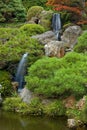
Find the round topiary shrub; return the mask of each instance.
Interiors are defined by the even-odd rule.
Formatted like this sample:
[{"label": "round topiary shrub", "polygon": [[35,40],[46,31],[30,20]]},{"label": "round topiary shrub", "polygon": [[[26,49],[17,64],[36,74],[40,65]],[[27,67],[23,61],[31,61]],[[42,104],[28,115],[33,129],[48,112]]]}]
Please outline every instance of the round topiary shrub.
[{"label": "round topiary shrub", "polygon": [[87,32],[83,33],[78,39],[78,43],[75,45],[74,50],[75,51],[81,53],[86,53],[87,51]]},{"label": "round topiary shrub", "polygon": [[[60,59],[54,58],[47,58],[41,59],[35,62],[29,69],[28,73],[29,73],[27,77],[26,78],[26,85],[29,89],[35,93],[40,94],[38,95],[43,95],[47,97],[59,97],[59,96],[63,98],[63,97],[67,97],[71,95],[73,95],[78,98],[83,96],[87,92],[86,85],[85,87],[87,80],[87,63],[85,61],[87,60],[87,56],[79,54],[70,53],[70,54],[65,56],[65,57]],[[78,55],[82,55],[78,57],[76,59],[75,56],[78,56]],[[74,56],[72,56],[73,54]],[[83,60],[82,58],[83,56]],[[75,57],[75,61],[74,59]]]},{"label": "round topiary shrub", "polygon": [[26,32],[24,33],[28,36],[30,36],[43,33],[45,31],[44,27],[40,26],[42,25],[34,24],[26,24],[24,25],[19,29],[24,32]]},{"label": "round topiary shrub", "polygon": [[44,10],[43,7],[39,6],[33,6],[29,8],[27,15],[27,19],[28,21],[33,17],[38,17],[43,10]]}]

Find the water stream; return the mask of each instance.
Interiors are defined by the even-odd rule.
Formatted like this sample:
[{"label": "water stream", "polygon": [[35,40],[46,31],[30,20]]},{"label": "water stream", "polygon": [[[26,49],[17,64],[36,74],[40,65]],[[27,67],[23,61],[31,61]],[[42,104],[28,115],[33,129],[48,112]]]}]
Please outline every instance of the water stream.
[{"label": "water stream", "polygon": [[22,91],[20,90],[23,89],[24,83],[24,77],[26,73],[26,64],[28,53],[25,53],[22,57],[19,63],[16,74],[15,79],[16,83],[17,81],[19,85],[18,88],[18,92]]},{"label": "water stream", "polygon": [[56,38],[57,40],[61,40],[60,35],[61,25],[61,21],[60,14],[56,13],[54,13],[53,16],[52,20],[52,24],[53,30],[56,36]]}]

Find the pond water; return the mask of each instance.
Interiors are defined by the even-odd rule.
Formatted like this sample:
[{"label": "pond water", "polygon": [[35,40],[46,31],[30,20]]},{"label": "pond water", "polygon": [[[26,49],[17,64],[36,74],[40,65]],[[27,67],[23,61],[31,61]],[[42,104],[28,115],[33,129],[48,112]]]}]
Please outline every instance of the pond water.
[{"label": "pond water", "polygon": [[[26,117],[20,116],[16,114],[12,113],[8,113],[0,111],[0,130],[69,130],[66,126],[66,118],[61,118],[55,119],[43,117]],[[78,130],[87,130],[86,128],[81,128],[81,129],[79,128]]]}]

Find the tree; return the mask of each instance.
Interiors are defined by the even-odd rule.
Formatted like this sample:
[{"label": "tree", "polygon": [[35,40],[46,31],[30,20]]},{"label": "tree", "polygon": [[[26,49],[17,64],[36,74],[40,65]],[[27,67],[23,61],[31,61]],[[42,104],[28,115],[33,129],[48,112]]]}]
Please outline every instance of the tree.
[{"label": "tree", "polygon": [[[87,11],[85,10],[87,10],[86,7],[86,0],[61,0],[63,1],[59,0],[48,0],[47,5],[53,6],[54,10],[59,11],[66,11],[72,13],[73,16],[74,13],[75,19],[71,21],[74,21],[76,19],[76,21],[74,22],[78,22],[80,20],[84,20],[85,19],[86,20]],[[73,17],[70,18],[72,19]],[[75,18],[77,17],[77,19]]]},{"label": "tree", "polygon": [[8,22],[12,21],[10,22],[19,21],[24,21],[26,16],[25,9],[22,4],[22,1],[20,0],[0,0],[0,22]]}]

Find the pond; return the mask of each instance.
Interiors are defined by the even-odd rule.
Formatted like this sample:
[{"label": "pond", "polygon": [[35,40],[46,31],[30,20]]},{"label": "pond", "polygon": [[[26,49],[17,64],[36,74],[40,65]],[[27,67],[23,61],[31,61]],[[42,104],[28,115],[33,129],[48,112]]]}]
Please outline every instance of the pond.
[{"label": "pond", "polygon": [[[8,113],[0,111],[0,130],[69,130],[66,126],[66,118],[59,118],[55,119],[43,117],[30,117],[26,116],[28,117],[19,116],[18,114],[12,113]],[[78,130],[87,130],[86,128],[81,128],[81,129],[79,128]]]}]

